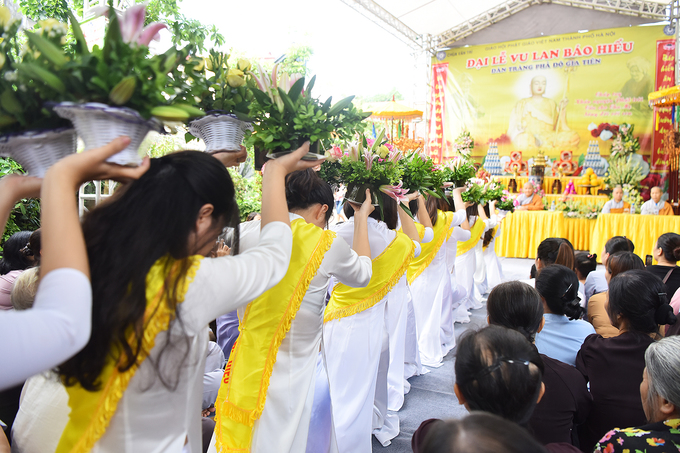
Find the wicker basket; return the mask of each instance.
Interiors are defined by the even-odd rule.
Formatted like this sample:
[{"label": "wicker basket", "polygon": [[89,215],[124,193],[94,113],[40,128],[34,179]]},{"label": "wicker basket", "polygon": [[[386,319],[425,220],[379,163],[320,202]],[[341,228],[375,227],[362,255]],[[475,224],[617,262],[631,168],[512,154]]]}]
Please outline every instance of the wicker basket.
[{"label": "wicker basket", "polygon": [[30,176],[42,177],[50,166],[68,155],[76,152],[77,137],[74,128],[62,128],[53,130],[37,131],[30,131],[19,134],[10,134],[0,137],[0,155],[9,156],[16,160]]},{"label": "wicker basket", "polygon": [[241,150],[241,145],[246,131],[253,129],[251,124],[238,119],[235,115],[231,114],[213,113],[192,121],[189,125],[189,132],[196,137],[202,139],[205,143],[206,147],[205,151],[210,153],[219,152],[237,152]]},{"label": "wicker basket", "polygon": [[104,146],[119,136],[128,136],[131,141],[127,148],[108,159],[108,162],[124,165],[139,165],[143,159],[139,154],[139,147],[149,131],[153,130],[158,132],[162,132],[162,124],[156,119],[147,120],[134,110],[122,107],[111,107],[105,104],[93,103],[78,104],[72,103],[63,103],[53,106],[58,115],[71,121],[77,132],[84,142],[86,151]]}]

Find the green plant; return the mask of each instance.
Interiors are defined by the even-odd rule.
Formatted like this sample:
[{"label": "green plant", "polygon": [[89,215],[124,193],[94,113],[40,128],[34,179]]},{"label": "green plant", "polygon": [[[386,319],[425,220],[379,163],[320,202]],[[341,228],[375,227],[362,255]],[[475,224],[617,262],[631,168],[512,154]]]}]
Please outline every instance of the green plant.
[{"label": "green plant", "polygon": [[262,178],[258,172],[253,178],[244,178],[235,168],[228,168],[229,172],[235,187],[236,199],[239,209],[241,221],[245,221],[247,216],[252,212],[259,212],[261,209],[262,185]]},{"label": "green plant", "polygon": [[[38,199],[29,198],[18,201],[10,213],[5,229],[2,236],[2,245],[13,234],[20,231],[33,231],[40,228],[40,203]],[[22,168],[14,159],[0,157],[0,177],[14,173],[24,173]]]},{"label": "green plant", "polygon": [[322,103],[311,94],[315,81],[313,76],[305,88],[305,78],[297,75],[289,76],[286,72],[279,75],[277,65],[270,74],[258,65],[258,76],[254,76],[258,87],[253,88],[254,101],[251,105],[251,116],[255,117],[254,132],[248,135],[247,144],[268,151],[294,149],[309,139],[312,143],[319,141],[325,149],[331,147],[331,138],[334,132],[338,133],[340,139],[345,139],[359,127],[359,123],[371,113],[356,114],[351,108],[353,96],[345,98],[331,106],[331,97]]},{"label": "green plant", "polygon": [[503,199],[504,193],[504,186],[497,181],[492,180],[484,185],[483,188],[482,199],[486,201],[499,201]]},{"label": "green plant", "polygon": [[465,186],[466,182],[472,178],[474,178],[476,174],[476,170],[472,162],[468,159],[457,156],[447,162],[442,168],[444,172],[444,180],[447,182],[453,183],[455,187],[461,187]]},{"label": "green plant", "polygon": [[628,184],[637,187],[644,177],[640,164],[634,161],[632,155],[628,155],[613,159],[610,159],[608,173],[604,179],[606,184],[607,184],[611,187]]},{"label": "green plant", "polygon": [[434,164],[432,160],[429,156],[414,151],[404,158],[399,161],[403,173],[402,176],[403,187],[407,189],[411,192],[420,191],[439,198],[443,195],[441,187],[435,187],[433,176]]},{"label": "green plant", "polygon": [[483,190],[482,186],[469,180],[466,184],[467,190],[461,194],[463,201],[467,202],[478,203],[482,201],[483,197]]}]

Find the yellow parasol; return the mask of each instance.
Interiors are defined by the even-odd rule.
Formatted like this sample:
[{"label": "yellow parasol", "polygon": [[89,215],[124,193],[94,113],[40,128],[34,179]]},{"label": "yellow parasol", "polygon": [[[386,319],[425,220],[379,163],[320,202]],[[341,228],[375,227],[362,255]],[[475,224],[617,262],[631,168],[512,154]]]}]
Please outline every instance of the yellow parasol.
[{"label": "yellow parasol", "polygon": [[390,121],[391,125],[391,129],[390,142],[394,142],[394,121],[400,122],[405,120],[407,121],[422,118],[424,112],[396,102],[393,96],[392,101],[384,102],[378,102],[371,104],[369,109],[372,113],[369,119],[378,120]]}]

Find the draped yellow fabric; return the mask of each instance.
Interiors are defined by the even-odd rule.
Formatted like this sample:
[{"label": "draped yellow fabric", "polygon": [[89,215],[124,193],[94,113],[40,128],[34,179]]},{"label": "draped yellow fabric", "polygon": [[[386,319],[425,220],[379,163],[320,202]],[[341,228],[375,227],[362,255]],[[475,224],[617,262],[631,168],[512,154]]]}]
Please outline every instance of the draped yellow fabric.
[{"label": "draped yellow fabric", "polygon": [[[535,258],[538,245],[545,239],[549,237],[559,237],[567,239],[571,242],[575,250],[591,250],[591,240],[596,222],[594,219],[565,218],[562,212],[556,211],[537,211],[533,212],[517,211],[507,215],[503,221],[503,227],[495,242],[495,249],[498,256],[522,258]],[[596,253],[601,254],[601,249]]]},{"label": "draped yellow fabric", "polygon": [[635,215],[627,214],[600,214],[594,226],[592,238],[589,249],[593,253],[601,254],[607,239],[617,235],[625,236],[631,240],[635,246],[634,252],[644,260],[647,254],[651,255],[659,236],[668,232],[680,232],[680,216]]},{"label": "draped yellow fabric", "polygon": [[457,243],[457,251],[456,256],[461,256],[474,248],[479,241],[484,231],[485,225],[481,219],[477,219],[470,231],[471,233],[471,238],[466,241]]},{"label": "draped yellow fabric", "polygon": [[[450,211],[445,212],[445,213],[447,217],[447,221],[449,222],[449,225],[451,225],[454,216],[454,212]],[[454,229],[450,227],[449,227],[446,238],[446,240],[449,240]]]},{"label": "draped yellow fabric", "polygon": [[215,432],[217,452],[250,452],[254,423],[261,415],[264,408],[268,386],[279,348],[288,331],[313,278],[316,274],[325,255],[337,234],[319,228],[299,218],[290,223],[293,235],[293,250],[287,273],[280,282],[248,305],[239,328],[239,337],[231,352],[216,402]]},{"label": "draped yellow fabric", "polygon": [[[415,227],[416,225],[417,232],[421,241],[424,238],[425,228],[422,224],[419,223],[414,221]],[[400,227],[398,231],[403,233],[403,229]]]},{"label": "draped yellow fabric", "polygon": [[448,213],[438,210],[437,221],[433,226],[434,236],[433,240],[427,243],[421,243],[421,251],[420,255],[412,260],[408,268],[407,277],[409,284],[412,284],[415,279],[423,272],[432,261],[440,249],[447,237],[452,220],[452,216],[447,215]]},{"label": "draped yellow fabric", "polygon": [[415,244],[405,233],[397,232],[396,237],[380,255],[372,260],[372,276],[367,288],[352,288],[340,283],[335,286],[329,303],[326,308],[324,316],[324,322],[350,316],[368,309],[383,299],[398,282],[404,274],[413,258],[415,249]]},{"label": "draped yellow fabric", "polygon": [[[56,453],[72,453],[89,452],[105,432],[128,385],[137,370],[154,346],[156,337],[161,332],[167,330],[175,315],[174,311],[167,304],[164,292],[166,283],[172,281],[167,272],[169,267],[171,276],[179,271],[181,262],[165,257],[158,260],[150,269],[146,278],[146,293],[147,305],[144,315],[144,331],[141,350],[137,364],[123,372],[118,370],[118,362],[111,353],[100,376],[101,386],[100,390],[93,392],[83,389],[79,384],[66,387],[69,398],[69,405],[71,409],[69,420],[61,436]],[[196,273],[203,257],[193,256],[188,258],[189,269],[186,277],[177,288],[177,303],[183,302],[186,292]],[[136,334],[132,331],[127,339],[132,343],[136,340]]]}]

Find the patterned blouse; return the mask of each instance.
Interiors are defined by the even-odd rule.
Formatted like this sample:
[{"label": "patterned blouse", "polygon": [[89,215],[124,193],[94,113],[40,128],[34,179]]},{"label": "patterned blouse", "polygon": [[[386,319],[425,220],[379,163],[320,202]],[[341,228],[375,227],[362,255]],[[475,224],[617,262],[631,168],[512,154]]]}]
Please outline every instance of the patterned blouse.
[{"label": "patterned blouse", "polygon": [[607,433],[599,442],[595,447],[594,452],[611,453],[619,452],[624,453],[634,453],[671,452],[676,451],[680,452],[680,419],[672,419],[664,421],[635,428],[615,429]]}]

